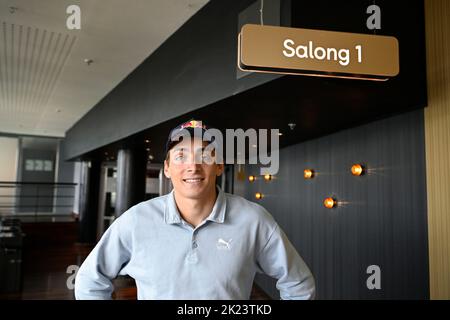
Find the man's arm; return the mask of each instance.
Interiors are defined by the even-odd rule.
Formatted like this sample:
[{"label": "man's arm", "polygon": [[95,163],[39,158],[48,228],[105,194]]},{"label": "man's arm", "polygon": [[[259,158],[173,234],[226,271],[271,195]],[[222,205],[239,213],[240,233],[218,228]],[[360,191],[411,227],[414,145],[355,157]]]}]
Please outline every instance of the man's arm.
[{"label": "man's arm", "polygon": [[313,299],[315,296],[315,283],[314,278],[310,270],[279,226],[276,224],[274,229],[271,234],[268,241],[259,254],[257,263],[261,271],[278,280],[276,285],[280,293],[281,300],[302,300]]},{"label": "man's arm", "polygon": [[111,295],[114,289],[111,280],[117,277],[129,261],[131,257],[131,212],[125,212],[122,216],[115,220],[102,237],[98,243],[80,267],[75,280],[75,298],[79,300],[82,299],[111,299]]}]

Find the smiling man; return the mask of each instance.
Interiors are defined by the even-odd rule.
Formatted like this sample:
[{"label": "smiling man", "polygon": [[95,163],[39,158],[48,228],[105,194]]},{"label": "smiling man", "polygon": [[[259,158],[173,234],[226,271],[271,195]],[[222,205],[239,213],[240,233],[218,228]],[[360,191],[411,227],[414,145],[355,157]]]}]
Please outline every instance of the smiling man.
[{"label": "smiling man", "polygon": [[189,121],[173,129],[166,144],[166,159],[164,163],[164,174],[172,180],[173,188],[171,193],[139,204],[129,209],[117,219],[105,233],[97,245],[86,259],[76,276],[75,295],[77,299],[110,299],[114,289],[111,280],[120,275],[127,274],[136,280],[139,299],[249,299],[254,278],[257,272],[264,273],[277,279],[277,286],[281,299],[313,299],[315,292],[314,279],[309,269],[273,218],[263,207],[238,196],[224,193],[216,184],[216,180],[223,172],[223,164],[216,162],[214,149],[208,146],[218,147],[213,140],[205,141],[206,126],[199,121]]}]

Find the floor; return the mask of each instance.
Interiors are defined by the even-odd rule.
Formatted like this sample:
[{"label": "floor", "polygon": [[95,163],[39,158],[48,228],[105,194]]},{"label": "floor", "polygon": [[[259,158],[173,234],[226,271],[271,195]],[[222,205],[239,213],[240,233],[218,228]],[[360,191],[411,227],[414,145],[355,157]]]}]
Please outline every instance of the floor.
[{"label": "floor", "polygon": [[[32,300],[36,299],[47,300],[74,300],[73,283],[73,271],[69,266],[79,266],[92,249],[92,245],[77,244],[78,226],[76,222],[41,222],[39,223],[23,223],[22,230],[26,234],[22,260],[23,280],[21,292],[0,294],[0,299],[7,299]],[[119,300],[125,300],[136,299],[136,289],[133,278],[121,277],[114,280],[115,290],[113,298]],[[270,299],[264,292],[255,285],[252,291],[251,299],[264,300]]]}]

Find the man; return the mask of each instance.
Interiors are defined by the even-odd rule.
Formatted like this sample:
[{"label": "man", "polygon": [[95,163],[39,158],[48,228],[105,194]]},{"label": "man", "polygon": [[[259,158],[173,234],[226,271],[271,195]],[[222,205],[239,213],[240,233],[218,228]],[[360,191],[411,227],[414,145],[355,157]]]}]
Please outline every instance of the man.
[{"label": "man", "polygon": [[[139,204],[131,208],[116,219],[84,262],[77,273],[75,285],[75,295],[77,299],[110,299],[113,291],[111,280],[119,274],[132,276],[136,282],[139,299],[249,299],[255,272],[263,272],[277,279],[277,286],[282,299],[313,299],[315,292],[314,279],[309,269],[270,214],[261,206],[234,195],[224,193],[216,184],[216,178],[222,174],[224,166],[214,161],[215,152],[205,152],[209,145],[205,139],[207,128],[198,121],[189,121],[172,130],[166,146],[166,159],[164,163],[164,174],[172,180],[173,188],[171,193]],[[201,135],[196,134],[200,129]]]}]

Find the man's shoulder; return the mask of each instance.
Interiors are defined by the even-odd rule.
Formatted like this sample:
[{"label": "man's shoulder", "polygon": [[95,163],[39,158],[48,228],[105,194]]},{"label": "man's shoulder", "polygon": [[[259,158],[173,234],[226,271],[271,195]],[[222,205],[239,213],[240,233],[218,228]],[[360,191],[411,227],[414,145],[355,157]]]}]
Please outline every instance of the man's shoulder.
[{"label": "man's shoulder", "polygon": [[136,219],[149,218],[159,218],[163,217],[166,205],[166,200],[169,195],[159,196],[139,203],[133,206],[125,212],[122,216],[132,216]]},{"label": "man's shoulder", "polygon": [[275,221],[271,214],[261,205],[257,203],[251,201],[241,196],[233,194],[225,193],[227,209],[227,213],[233,216],[238,216],[249,220],[253,222],[259,221],[265,223],[274,224]]}]

